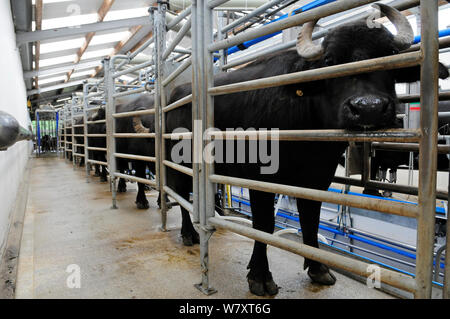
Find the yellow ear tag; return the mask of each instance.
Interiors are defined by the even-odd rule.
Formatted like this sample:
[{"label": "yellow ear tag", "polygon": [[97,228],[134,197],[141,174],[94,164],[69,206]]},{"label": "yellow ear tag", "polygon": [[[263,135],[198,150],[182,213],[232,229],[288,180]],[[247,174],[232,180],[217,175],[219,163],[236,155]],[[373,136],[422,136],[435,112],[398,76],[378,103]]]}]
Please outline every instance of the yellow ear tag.
[{"label": "yellow ear tag", "polygon": [[302,95],[303,97],[303,91],[301,90],[296,90],[296,95],[301,97]]}]

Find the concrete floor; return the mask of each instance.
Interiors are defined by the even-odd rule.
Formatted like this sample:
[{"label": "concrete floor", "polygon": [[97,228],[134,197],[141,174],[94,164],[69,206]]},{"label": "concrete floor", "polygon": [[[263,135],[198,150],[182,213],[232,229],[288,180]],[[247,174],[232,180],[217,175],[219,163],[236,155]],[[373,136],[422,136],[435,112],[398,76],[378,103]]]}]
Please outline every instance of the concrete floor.
[{"label": "concrete floor", "polygon": [[[153,191],[148,193],[150,209],[142,210],[135,209],[136,184],[128,184],[129,192],[118,195],[119,210],[111,210],[111,197],[108,184],[99,182],[97,177],[93,177],[91,183],[86,183],[84,167],[73,170],[71,163],[57,158],[32,159],[29,195],[23,233],[19,262],[16,298],[229,298],[250,299],[259,298],[249,293],[246,279],[247,267],[254,241],[226,231],[217,231],[210,240],[210,276],[212,285],[219,291],[214,295],[206,297],[192,286],[200,280],[199,247],[184,247],[179,236],[180,219],[179,208],[173,208],[168,215],[168,227],[173,230],[166,232],[159,232],[160,218],[156,203],[157,193]],[[374,299],[391,297],[377,290],[368,288],[363,284],[336,273],[337,283],[331,287],[323,287],[312,283],[302,267],[304,258],[269,246],[268,255],[274,279],[281,288],[276,298],[365,298]],[[68,288],[76,282],[72,280],[79,269],[80,276],[80,288]]]}]

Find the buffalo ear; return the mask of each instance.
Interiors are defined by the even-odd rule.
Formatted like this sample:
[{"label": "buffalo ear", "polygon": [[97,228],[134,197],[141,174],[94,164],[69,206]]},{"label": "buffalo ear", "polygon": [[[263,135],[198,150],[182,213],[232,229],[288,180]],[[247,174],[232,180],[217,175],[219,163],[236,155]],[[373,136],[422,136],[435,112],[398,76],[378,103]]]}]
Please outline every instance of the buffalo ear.
[{"label": "buffalo ear", "polygon": [[[406,68],[398,69],[392,71],[394,75],[395,81],[398,83],[409,83],[416,82],[420,80],[420,66],[413,66],[415,67],[410,67]],[[449,77],[449,72],[447,67],[441,63],[439,63],[439,78],[444,79],[445,79]]]}]

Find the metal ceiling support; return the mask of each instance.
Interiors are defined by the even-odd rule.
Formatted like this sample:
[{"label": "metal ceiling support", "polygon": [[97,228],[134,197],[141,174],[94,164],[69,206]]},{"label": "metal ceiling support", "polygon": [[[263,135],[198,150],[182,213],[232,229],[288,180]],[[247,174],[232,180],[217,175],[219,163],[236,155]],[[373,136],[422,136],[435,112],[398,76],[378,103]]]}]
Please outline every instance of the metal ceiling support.
[{"label": "metal ceiling support", "polygon": [[42,87],[40,88],[27,91],[27,96],[33,95],[34,94],[38,94],[49,91],[56,90],[69,87],[81,85],[85,80],[86,79],[82,79],[80,80],[72,81],[65,83],[60,84],[46,87]]},{"label": "metal ceiling support", "polygon": [[100,57],[93,60],[86,61],[84,62],[82,61],[74,65],[72,62],[68,63],[64,63],[43,68],[40,68],[40,70],[35,70],[24,72],[24,78],[28,78],[45,75],[61,73],[68,70],[73,69],[78,70],[92,68],[96,67],[102,64],[100,60],[98,60],[102,58]]},{"label": "metal ceiling support", "polygon": [[[16,1],[10,0],[11,8],[16,32],[28,32],[32,30],[32,0]],[[33,67],[32,43],[25,43],[18,46],[19,51],[21,57],[22,67],[24,71],[31,71]],[[25,81],[26,88],[29,90],[32,89],[32,79],[28,78]]]},{"label": "metal ceiling support", "polygon": [[47,40],[52,40],[60,38],[66,38],[79,35],[84,35],[90,32],[109,31],[116,29],[127,28],[139,25],[145,25],[150,24],[150,20],[146,16],[134,18],[124,19],[86,24],[84,24],[77,28],[69,27],[60,28],[36,31],[32,32],[18,32],[16,35],[16,41],[18,45],[31,42]]}]

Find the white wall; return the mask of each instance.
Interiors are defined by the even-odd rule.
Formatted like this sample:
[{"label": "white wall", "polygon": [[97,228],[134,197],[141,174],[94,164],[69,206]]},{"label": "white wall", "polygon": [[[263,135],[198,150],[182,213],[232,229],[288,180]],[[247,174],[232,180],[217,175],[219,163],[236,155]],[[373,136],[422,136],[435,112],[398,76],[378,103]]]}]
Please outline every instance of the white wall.
[{"label": "white wall", "polygon": [[[23,127],[27,128],[30,122],[27,110],[27,101],[25,84],[23,80],[22,69],[19,51],[16,47],[13,22],[11,14],[10,1],[0,1],[0,43],[2,43],[0,50],[0,110],[7,112],[14,116]],[[19,184],[22,179],[24,171],[30,152],[30,141],[21,141],[12,146],[6,151],[0,151],[0,258],[4,250],[10,224],[12,210],[15,205]]]}]

